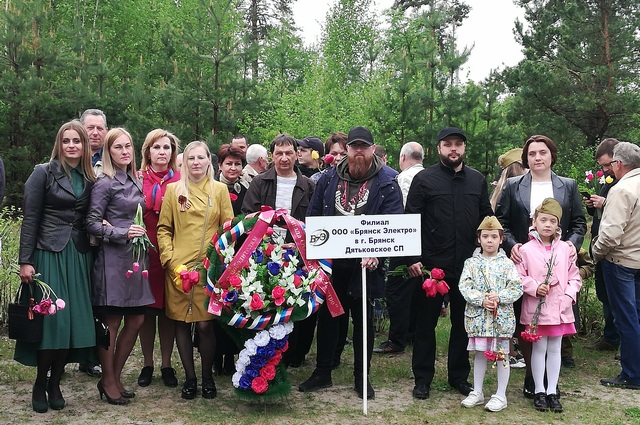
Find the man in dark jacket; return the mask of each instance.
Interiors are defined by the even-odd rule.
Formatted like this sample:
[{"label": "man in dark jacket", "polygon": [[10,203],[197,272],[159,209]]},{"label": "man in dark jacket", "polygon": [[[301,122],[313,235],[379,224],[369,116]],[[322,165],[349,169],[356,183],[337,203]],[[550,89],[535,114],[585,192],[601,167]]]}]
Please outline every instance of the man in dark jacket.
[{"label": "man in dark jacket", "polygon": [[[286,209],[290,215],[299,220],[304,221],[311,196],[314,189],[314,183],[294,167],[297,156],[297,143],[289,134],[280,134],[272,141],[270,147],[273,163],[273,167],[254,177],[246,193],[242,206],[242,212],[247,213],[260,211],[262,206],[266,206],[276,209]],[[299,367],[304,361],[312,345],[316,319],[316,315],[314,314],[306,319],[295,323],[294,331],[289,335],[289,348],[283,355],[283,363],[290,367]],[[285,229],[275,226],[275,230],[285,237]],[[287,242],[293,241],[290,235],[286,233]]]},{"label": "man in dark jacket", "polygon": [[[438,163],[418,173],[413,179],[407,199],[405,212],[411,214],[421,214],[422,232],[422,257],[410,262],[409,272],[410,276],[421,276],[421,266],[430,270],[435,267],[444,270],[446,281],[449,285],[451,327],[448,354],[448,380],[450,385],[466,396],[472,389],[468,381],[470,369],[467,348],[468,339],[464,326],[464,314],[465,302],[458,288],[459,280],[465,260],[471,256],[476,246],[476,230],[485,216],[492,215],[485,178],[480,172],[464,164],[466,137],[462,130],[450,127],[440,130],[437,148],[440,158]],[[418,297],[416,332],[415,330],[412,364],[415,381],[413,396],[418,399],[427,399],[435,371],[436,342],[435,331],[443,300],[441,294],[431,298],[424,296]]]},{"label": "man in dark jacket", "polygon": [[[337,216],[358,215],[403,214],[402,194],[397,183],[393,178],[393,170],[382,164],[381,160],[374,155],[375,146],[371,132],[363,127],[354,127],[349,132],[347,146],[347,157],[320,177],[309,207],[307,216]],[[375,286],[382,293],[384,274],[378,258],[363,258],[362,260],[350,259],[339,259],[333,261],[333,286],[340,302],[346,310],[351,310],[354,327],[353,333],[355,389],[361,399],[364,393],[362,378],[363,359],[362,334],[363,330],[361,294],[361,267],[368,268],[367,281],[368,297],[373,299]],[[325,304],[319,309],[317,336],[317,353],[316,368],[311,377],[298,386],[301,392],[308,392],[332,386],[331,374],[335,349],[338,343],[339,318],[331,316]],[[371,303],[367,310],[368,344],[368,367],[370,362],[374,338]],[[368,381],[367,386],[367,398],[372,400],[375,396],[374,390]]]},{"label": "man in dark jacket", "polygon": [[252,180],[244,199],[241,212],[248,213],[260,211],[262,206],[268,206],[275,209],[285,208],[290,215],[299,220],[304,220],[314,188],[313,182],[295,169],[297,146],[295,140],[289,134],[280,134],[271,142],[270,149],[273,163],[273,167],[258,175]]},{"label": "man in dark jacket", "polygon": [[[603,185],[599,194],[593,194],[588,198],[585,199],[588,213],[593,216],[591,228],[591,243],[589,248],[591,252],[594,241],[598,235],[602,213],[608,192],[617,182],[612,169],[613,153],[613,149],[620,142],[616,139],[612,138],[607,138],[600,143],[596,150],[596,160],[603,170],[605,174],[605,184]],[[597,298],[601,301],[602,305],[604,324],[602,337],[596,342],[593,348],[597,350],[609,350],[614,351],[618,349],[620,342],[620,338],[614,321],[609,302],[604,281],[604,276],[602,272],[602,263],[597,263],[595,274],[595,286]],[[608,183],[606,179],[610,179]]]}]

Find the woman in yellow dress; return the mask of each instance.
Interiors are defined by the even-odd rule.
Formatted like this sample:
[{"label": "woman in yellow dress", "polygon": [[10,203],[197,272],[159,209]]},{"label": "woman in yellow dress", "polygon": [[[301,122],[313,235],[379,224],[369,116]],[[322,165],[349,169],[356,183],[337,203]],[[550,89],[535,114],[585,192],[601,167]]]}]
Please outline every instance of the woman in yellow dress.
[{"label": "woman in yellow dress", "polygon": [[187,293],[183,292],[182,284],[176,285],[176,268],[182,264],[190,270],[203,259],[206,253],[206,248],[212,236],[225,221],[233,217],[233,211],[227,185],[215,181],[208,148],[204,142],[196,141],[191,143],[185,148],[180,180],[168,186],[163,202],[157,230],[158,244],[161,263],[166,270],[165,289],[166,316],[176,322],[176,342],[185,373],[185,382],[182,389],[182,399],[194,399],[197,393],[197,382],[195,370],[191,332],[191,324],[196,322],[199,338],[199,347],[202,365],[202,397],[212,399],[217,395],[212,371],[215,349],[215,335],[212,321],[214,317],[206,311],[207,299],[203,284],[204,274],[200,276],[201,281]]}]

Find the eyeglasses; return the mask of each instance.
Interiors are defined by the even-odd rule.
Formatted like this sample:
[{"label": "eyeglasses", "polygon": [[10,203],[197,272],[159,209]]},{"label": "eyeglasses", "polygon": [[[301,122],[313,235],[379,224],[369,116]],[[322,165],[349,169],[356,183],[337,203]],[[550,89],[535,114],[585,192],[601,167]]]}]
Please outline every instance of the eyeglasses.
[{"label": "eyeglasses", "polygon": [[613,160],[609,163],[609,167],[613,164],[621,161],[617,160]]}]

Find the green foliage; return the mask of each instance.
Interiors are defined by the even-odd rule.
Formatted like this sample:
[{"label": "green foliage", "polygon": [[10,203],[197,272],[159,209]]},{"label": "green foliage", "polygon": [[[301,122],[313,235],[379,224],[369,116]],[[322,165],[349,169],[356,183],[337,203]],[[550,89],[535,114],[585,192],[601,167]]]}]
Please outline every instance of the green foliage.
[{"label": "green foliage", "polygon": [[373,11],[371,0],[339,0],[328,11],[319,44],[305,48],[291,15],[291,0],[187,0],[160,2],[154,0],[88,1],[13,0],[0,10],[0,52],[0,148],[7,168],[7,204],[20,205],[24,183],[36,163],[47,160],[58,127],[90,107],[106,110],[109,126],[127,126],[138,149],[149,130],[166,127],[186,143],[196,139],[207,141],[214,150],[240,131],[253,143],[268,144],[278,133],[325,138],[335,131],[347,132],[355,124],[371,128],[376,142],[385,146],[394,167],[402,144],[413,140],[424,144],[427,164],[437,161],[435,137],[442,126],[461,126],[468,134],[467,163],[491,177],[497,173],[496,157],[507,150],[520,145],[531,134],[548,134],[559,146],[560,158],[554,169],[559,174],[580,179],[584,170],[593,168],[593,160],[580,148],[594,145],[605,135],[633,141],[640,139],[637,52],[638,5],[630,0],[546,1],[521,1],[529,25],[515,28],[527,58],[518,65],[479,83],[459,83],[458,74],[471,51],[457,47],[456,30],[465,23],[470,7],[460,0],[401,0],[379,17]]},{"label": "green foliage", "polygon": [[634,64],[639,60],[637,29],[640,22],[640,7],[637,2],[625,0],[598,0],[559,2],[555,1],[534,1],[525,0],[515,2],[526,10],[525,17],[529,24],[526,28],[519,22],[516,28],[517,38],[524,47],[525,59],[515,69],[505,71],[507,86],[522,99],[523,123],[530,123],[538,118],[553,116],[560,118],[558,131],[569,126],[580,133],[585,145],[593,146],[606,136],[624,134],[638,125],[629,119],[638,106],[640,101],[637,91],[638,69]]}]

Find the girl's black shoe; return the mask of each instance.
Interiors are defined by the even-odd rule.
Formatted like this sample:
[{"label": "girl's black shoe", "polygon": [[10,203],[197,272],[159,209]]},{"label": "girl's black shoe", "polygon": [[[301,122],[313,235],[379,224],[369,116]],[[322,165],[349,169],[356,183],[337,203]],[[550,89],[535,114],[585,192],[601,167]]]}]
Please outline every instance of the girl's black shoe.
[{"label": "girl's black shoe", "polygon": [[547,400],[547,396],[545,393],[541,392],[535,394],[533,404],[535,409],[539,411],[545,411],[549,410],[549,405]]},{"label": "girl's black shoe", "polygon": [[563,408],[561,403],[557,394],[550,394],[546,396],[548,407],[551,411],[559,413],[563,411]]},{"label": "girl's black shoe", "polygon": [[217,395],[217,391],[213,378],[204,378],[202,384],[202,397],[206,399],[212,399],[216,397]]},{"label": "girl's black shoe", "polygon": [[190,400],[195,398],[197,394],[197,381],[196,377],[191,379],[187,379],[183,385],[181,392],[181,398],[186,399]]}]

